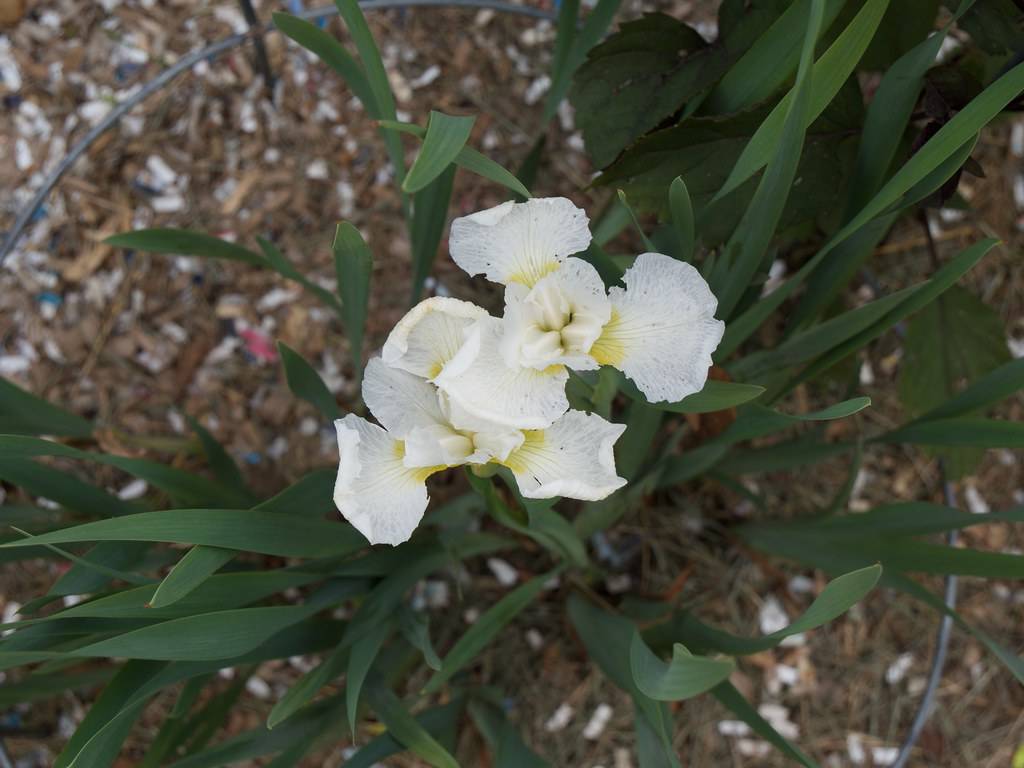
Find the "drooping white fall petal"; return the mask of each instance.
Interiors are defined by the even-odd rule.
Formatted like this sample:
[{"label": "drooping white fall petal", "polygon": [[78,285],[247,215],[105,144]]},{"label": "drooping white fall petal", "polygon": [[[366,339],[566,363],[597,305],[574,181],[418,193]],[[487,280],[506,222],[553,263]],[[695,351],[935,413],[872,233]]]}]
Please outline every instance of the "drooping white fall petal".
[{"label": "drooping white fall petal", "polygon": [[659,253],[643,253],[623,275],[624,288],[612,287],[609,292],[612,309],[612,317],[589,352],[598,362],[616,367],[632,380],[650,402],[676,402],[704,388],[713,355],[726,329],[724,323],[714,318],[718,302],[700,273],[691,265]]},{"label": "drooping white fall petal", "polygon": [[435,383],[461,411],[471,417],[505,427],[520,429],[539,429],[548,427],[570,407],[564,390],[569,375],[564,366],[559,365],[540,371],[532,368],[508,366],[500,351],[503,323],[499,318],[488,317],[479,321],[471,332],[476,335],[436,378]]},{"label": "drooping white fall petal", "polygon": [[339,448],[339,467],[334,490],[334,503],[345,518],[373,544],[396,545],[408,540],[423,516],[429,501],[425,481],[434,469],[410,469],[403,464],[404,445],[380,427],[350,413],[335,422]]},{"label": "drooping white fall petal", "polygon": [[433,297],[420,302],[403,317],[391,332],[382,350],[382,361],[389,366],[401,369],[426,379],[434,379],[464,344],[466,330],[481,318],[488,316],[486,310],[470,302],[446,297]]},{"label": "drooping white fall petal", "polygon": [[449,245],[452,258],[460,267],[471,275],[483,274],[489,280],[503,284],[520,283],[530,287],[555,268],[566,258],[587,248],[591,240],[587,214],[565,197],[531,199],[523,203],[507,202],[493,208],[455,219],[451,227]]},{"label": "drooping white fall petal", "polygon": [[613,445],[625,430],[625,425],[610,423],[598,415],[574,410],[570,410],[547,429],[527,432],[523,445],[502,462],[511,469],[521,493],[528,498],[551,498],[559,496],[590,501],[601,500],[626,484],[626,480],[617,475],[614,460]]},{"label": "drooping white fall petal", "polygon": [[541,278],[531,289],[517,283],[506,287],[501,352],[509,365],[530,367],[541,370],[553,365],[563,365],[576,370],[592,370],[599,366],[588,353],[611,317],[611,306],[603,281],[595,268],[585,260],[570,257],[553,272]]}]

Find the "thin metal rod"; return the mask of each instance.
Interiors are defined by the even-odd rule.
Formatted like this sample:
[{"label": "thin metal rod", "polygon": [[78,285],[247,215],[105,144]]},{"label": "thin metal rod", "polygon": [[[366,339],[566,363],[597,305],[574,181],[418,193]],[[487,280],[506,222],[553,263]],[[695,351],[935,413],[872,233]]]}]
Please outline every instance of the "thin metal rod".
[{"label": "thin metal rod", "polygon": [[[46,178],[31,200],[21,209],[0,250],[0,268],[12,251],[37,211],[44,203],[52,190],[85,151],[103,134],[118,122],[122,116],[148,97],[167,85],[179,75],[201,61],[215,58],[243,43],[255,39],[255,29],[248,32],[229,36],[202,49],[186,55],[145,84],[134,94],[115,105],[68,153]],[[535,18],[554,20],[555,14],[549,11],[495,0],[363,0],[359,5],[363,10],[381,10],[393,8],[426,7],[451,7],[484,9]],[[307,20],[326,18],[339,14],[336,6],[309,9],[296,15]],[[271,23],[262,28],[266,33],[278,31]]]},{"label": "thin metal rod", "polygon": [[[926,687],[913,721],[892,768],[904,768],[932,712],[939,684],[941,680],[948,649],[953,622],[952,616],[943,613],[936,636],[936,645]],[[956,574],[950,574],[945,577],[944,603],[951,609],[955,607],[957,599],[958,581]],[[944,467],[939,466],[943,477],[943,486],[946,505],[952,508],[956,506],[956,500],[952,485],[946,477]],[[958,539],[958,532],[954,530],[948,533],[947,542],[949,546],[955,546]]]},{"label": "thin metal rod", "polygon": [[256,64],[264,80],[264,85],[268,92],[273,92],[274,77],[269,60],[264,40],[264,30],[261,25],[251,0],[239,0],[243,15],[253,35],[252,39]]}]

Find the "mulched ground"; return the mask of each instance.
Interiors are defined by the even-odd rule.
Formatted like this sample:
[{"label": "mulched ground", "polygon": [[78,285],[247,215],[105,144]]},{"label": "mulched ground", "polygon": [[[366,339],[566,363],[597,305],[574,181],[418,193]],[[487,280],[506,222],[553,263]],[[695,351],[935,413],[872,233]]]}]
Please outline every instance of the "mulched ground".
[{"label": "mulched ground", "polygon": [[[317,283],[334,288],[329,249],[334,222],[351,219],[366,236],[376,257],[367,347],[376,348],[405,308],[409,290],[408,242],[375,128],[337,77],[277,35],[266,41],[278,81],[270,92],[255,75],[247,49],[204,63],[149,100],[98,141],[60,185],[0,273],[0,374],[100,422],[103,450],[195,462],[184,415],[201,420],[244,465],[255,488],[270,493],[309,470],[336,461],[333,433],[288,392],[271,343],[280,338],[311,360],[343,402],[355,395],[357,380],[342,332],[329,313],[280,277],[243,266],[125,253],[100,243],[107,234],[145,225],[187,226],[254,245],[256,235],[268,236]],[[230,0],[191,2],[46,0],[0,37],[0,189],[0,227],[7,227],[41,178],[110,106],[175,58],[245,26]],[[737,684],[776,726],[829,766],[885,766],[912,718],[932,650],[936,616],[890,593],[877,593],[848,616],[792,645],[743,660]],[[548,23],[480,11],[446,9],[376,12],[371,17],[403,116],[422,123],[430,108],[479,114],[472,141],[501,163],[516,168],[537,134],[553,31]],[[677,590],[708,620],[751,635],[803,610],[822,581],[738,549],[725,524],[749,512],[740,498],[709,483],[688,488],[616,527],[613,539],[641,541],[640,554],[608,591],[629,587],[647,595]],[[585,660],[568,631],[560,600],[537,604],[482,657],[481,675],[506,690],[528,742],[560,766],[631,766],[632,708]],[[1024,738],[1024,693],[975,641],[955,632],[935,711],[911,766],[1006,766]],[[983,234],[1007,243],[969,276],[966,284],[1000,312],[1017,355],[1024,337],[1024,280],[1020,258],[1024,125],[1004,123],[986,132],[977,154],[988,175],[965,186],[977,210],[963,218],[935,217],[936,235],[944,257]],[[785,764],[711,701],[704,698],[680,706],[678,744],[686,766],[772,766]],[[935,463],[919,452],[888,449],[869,453],[852,504],[858,509],[886,499],[941,499]],[[608,202],[607,192],[583,191],[591,172],[567,109],[548,133],[548,160],[534,188],[541,194],[567,194],[594,214]],[[961,612],[1011,648],[1024,647],[1024,593],[1018,584],[964,579]],[[24,766],[48,765],[89,701],[69,693],[56,701],[19,708],[20,723],[45,735],[6,740]],[[901,419],[894,388],[901,355],[897,336],[878,341],[862,359],[862,386],[875,405],[834,431],[878,430]],[[1024,502],[1020,453],[992,452],[979,472],[960,486],[960,504],[997,509]],[[807,511],[830,497],[847,472],[835,461],[809,474],[759,477],[758,486],[781,516]],[[883,245],[873,265],[884,289],[905,285],[929,270],[921,228],[907,223]],[[302,665],[283,662],[261,666],[224,734],[256,726]],[[487,569],[459,589],[442,578],[425,586],[425,599],[449,593],[446,616],[470,619],[508,589]],[[46,588],[56,574],[44,565],[3,570],[0,607],[7,611]],[[497,296],[440,256],[431,289],[492,304]],[[503,200],[502,191],[460,172],[452,212],[476,211]],[[165,694],[148,709],[121,762],[134,765],[173,700]],[[1020,528],[992,526],[964,534],[967,545],[1005,551],[1024,546]],[[464,630],[462,621],[433,621],[440,648]],[[308,765],[339,766],[346,736]],[[128,495],[139,492],[124,476],[103,472],[104,483]],[[513,559],[521,579],[544,564],[528,554]],[[707,4],[676,3],[671,11],[707,18]],[[480,737],[466,728],[463,754],[477,754]],[[1023,418],[1020,398],[1003,409],[1006,418]],[[630,2],[630,16],[652,6]],[[261,16],[284,4],[261,3]]]}]

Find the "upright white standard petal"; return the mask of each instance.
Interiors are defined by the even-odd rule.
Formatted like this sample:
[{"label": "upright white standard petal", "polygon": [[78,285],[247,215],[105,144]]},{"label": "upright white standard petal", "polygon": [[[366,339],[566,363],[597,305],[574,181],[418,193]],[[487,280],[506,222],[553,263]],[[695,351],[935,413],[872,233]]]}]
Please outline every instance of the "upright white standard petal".
[{"label": "upright white standard petal", "polygon": [[613,445],[625,430],[625,425],[610,423],[598,415],[570,410],[547,429],[527,432],[523,445],[502,462],[511,469],[521,492],[527,498],[550,498],[559,496],[590,501],[601,500],[627,483],[617,475],[614,460]]},{"label": "upright white standard petal", "polygon": [[384,429],[357,416],[350,414],[334,422],[337,432],[340,458],[334,493],[334,502],[343,516],[373,544],[400,544],[408,539],[422,518],[429,500],[425,484],[426,477],[435,469],[409,469],[403,465],[403,443],[389,435]]},{"label": "upright white standard petal", "polygon": [[543,370],[553,365],[564,365],[575,370],[592,370],[599,366],[588,353],[611,317],[611,306],[601,277],[592,265],[578,258],[568,258],[559,268],[542,278],[531,289],[515,283],[506,288],[502,353],[509,365],[528,367]]},{"label": "upright white standard petal", "polygon": [[703,389],[712,361],[711,356],[721,340],[726,325],[714,317],[718,301],[694,266],[654,252],[639,255],[623,277],[626,289],[614,287],[609,291],[612,308],[611,319],[589,352],[601,364],[612,365],[625,373],[651,402],[676,402]]},{"label": "upright white standard petal", "polygon": [[433,297],[420,302],[403,317],[391,332],[382,350],[382,360],[388,366],[401,369],[426,379],[433,379],[456,354],[464,343],[466,330],[479,319],[488,316],[487,311],[470,302],[444,297]]},{"label": "upright white standard petal", "polygon": [[589,246],[591,239],[586,213],[567,199],[559,198],[535,198],[522,203],[507,202],[490,209],[455,219],[451,227],[449,243],[452,258],[460,267],[471,275],[483,274],[489,280],[503,284],[520,283],[530,287],[567,257],[584,250]]},{"label": "upright white standard petal", "polygon": [[437,388],[424,379],[400,369],[389,367],[379,358],[372,358],[366,366],[362,386],[362,395],[366,404],[379,423],[395,438],[404,439],[412,430],[446,423],[439,404]]},{"label": "upright white standard petal", "polygon": [[500,319],[488,317],[481,320],[471,334],[479,334],[472,344],[476,354],[463,350],[434,381],[463,415],[502,426],[518,429],[541,429],[550,425],[569,408],[564,388],[569,376],[564,366],[558,365],[541,371],[531,368],[508,366],[499,349],[503,325]]}]

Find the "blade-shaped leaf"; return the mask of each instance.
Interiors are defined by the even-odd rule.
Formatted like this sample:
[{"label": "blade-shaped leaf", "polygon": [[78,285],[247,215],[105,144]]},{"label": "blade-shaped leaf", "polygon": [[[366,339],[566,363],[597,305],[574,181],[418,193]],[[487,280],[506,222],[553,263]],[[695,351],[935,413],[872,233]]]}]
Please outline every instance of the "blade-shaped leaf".
[{"label": "blade-shaped leaf", "polygon": [[425,694],[434,693],[455,674],[468,664],[500,633],[502,629],[524,609],[534,601],[549,580],[561,570],[560,568],[534,578],[515,589],[482,614],[459,639],[444,658],[441,669],[434,674],[423,689]]},{"label": "blade-shaped leaf", "polygon": [[202,233],[182,229],[154,228],[118,234],[106,238],[104,242],[110,246],[157,253],[184,255],[244,262],[252,265],[264,267],[269,266],[262,255],[231,242]]},{"label": "blade-shaped leaf", "polygon": [[453,161],[466,144],[475,121],[475,116],[452,116],[436,111],[431,111],[422,146],[402,185],[406,193],[415,193],[422,189],[441,174]]},{"label": "blade-shaped leaf", "polygon": [[413,214],[411,226],[411,243],[413,263],[413,279],[411,304],[419,300],[424,281],[430,274],[443,234],[452,192],[456,166],[450,164],[440,175],[415,195],[413,202]]},{"label": "blade-shaped leaf", "polygon": [[692,203],[686,185],[680,175],[671,184],[669,190],[669,211],[673,232],[675,236],[677,251],[676,256],[681,260],[692,263],[694,257],[696,233],[695,223]]},{"label": "blade-shaped leaf", "polygon": [[284,369],[289,388],[295,396],[314,405],[326,419],[332,422],[342,415],[334,397],[314,368],[299,354],[282,341],[278,341],[277,347]]},{"label": "blade-shaped leaf", "polygon": [[371,681],[366,690],[366,696],[371,706],[386,726],[392,737],[436,768],[458,768],[458,763],[446,749],[410,714],[391,690],[378,681]]},{"label": "blade-shaped leaf", "polygon": [[771,744],[783,754],[808,768],[820,768],[817,764],[775,730],[739,692],[730,682],[724,682],[711,691],[716,699],[751,728],[753,732]]},{"label": "blade-shaped leaf", "polygon": [[151,604],[153,608],[161,608],[172,604],[188,595],[224,565],[235,557],[237,552],[233,550],[206,546],[197,546],[190,549],[175,565],[159,585],[152,597]]},{"label": "blade-shaped leaf", "polygon": [[338,225],[332,246],[339,293],[342,299],[344,323],[351,349],[354,368],[358,372],[362,367],[362,350],[369,297],[373,260],[372,254],[358,230],[351,223],[344,222]]},{"label": "blade-shaped leaf", "polygon": [[0,376],[0,432],[7,433],[33,435],[57,435],[71,437],[89,437],[92,432],[92,425],[86,420],[24,390]]},{"label": "blade-shaped leaf", "polygon": [[361,690],[364,682],[385,641],[392,631],[393,627],[391,622],[382,622],[371,631],[353,644],[348,656],[346,679],[346,705],[350,732],[355,736],[356,730],[355,725]]},{"label": "blade-shaped leaf", "polygon": [[658,701],[673,701],[687,699],[709,690],[728,678],[735,669],[735,663],[730,659],[715,659],[693,655],[681,644],[674,644],[671,662],[663,662],[647,646],[638,633],[634,631],[630,648],[630,665],[635,683],[644,694]]}]

